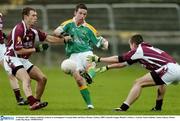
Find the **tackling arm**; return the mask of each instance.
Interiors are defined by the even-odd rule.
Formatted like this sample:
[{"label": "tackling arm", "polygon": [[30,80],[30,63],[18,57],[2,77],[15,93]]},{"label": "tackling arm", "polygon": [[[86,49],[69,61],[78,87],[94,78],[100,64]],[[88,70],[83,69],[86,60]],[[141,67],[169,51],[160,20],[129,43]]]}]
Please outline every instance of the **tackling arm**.
[{"label": "tackling arm", "polygon": [[21,49],[16,51],[16,52],[18,55],[27,54],[34,52],[36,52],[36,49],[35,48],[31,48],[27,49],[23,48]]},{"label": "tackling arm", "polygon": [[108,69],[118,68],[122,68],[128,65],[126,62],[122,62],[124,63],[115,63],[108,65],[107,66]]},{"label": "tackling arm", "polygon": [[56,37],[51,35],[47,35],[46,40],[51,43],[58,43],[62,44],[69,41],[70,39],[71,41],[71,36],[66,36]]},{"label": "tackling arm", "polygon": [[112,56],[110,57],[99,57],[99,61],[101,62],[112,63],[118,63],[119,62],[118,57],[119,56]]},{"label": "tackling arm", "polygon": [[127,67],[127,63],[125,62],[121,63],[115,63],[108,65],[98,68],[96,68],[96,72],[97,72],[101,73],[106,71],[110,69],[121,68],[125,67],[126,65]]}]

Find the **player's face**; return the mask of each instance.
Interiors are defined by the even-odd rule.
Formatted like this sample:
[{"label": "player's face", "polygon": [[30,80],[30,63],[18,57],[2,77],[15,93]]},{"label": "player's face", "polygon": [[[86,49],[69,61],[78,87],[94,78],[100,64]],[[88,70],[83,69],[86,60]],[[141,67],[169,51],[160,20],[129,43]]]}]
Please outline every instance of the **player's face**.
[{"label": "player's face", "polygon": [[129,45],[131,50],[135,49],[136,47],[135,43],[132,43],[129,39]]},{"label": "player's face", "polygon": [[30,26],[32,26],[36,24],[37,22],[38,17],[37,16],[37,12],[36,11],[32,11],[32,9],[27,17],[27,21]]},{"label": "player's face", "polygon": [[80,9],[79,7],[78,11],[75,11],[75,19],[78,24],[82,24],[84,21],[87,15],[87,10],[85,9]]}]

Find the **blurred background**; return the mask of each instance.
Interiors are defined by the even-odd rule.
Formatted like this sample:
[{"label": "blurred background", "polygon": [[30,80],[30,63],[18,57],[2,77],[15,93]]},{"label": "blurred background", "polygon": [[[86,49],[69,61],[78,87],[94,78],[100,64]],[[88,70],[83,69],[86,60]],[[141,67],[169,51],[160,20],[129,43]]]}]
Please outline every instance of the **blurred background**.
[{"label": "blurred background", "polygon": [[[93,26],[99,31],[100,35],[104,36],[110,42],[110,47],[108,51],[103,51],[100,49],[95,48],[94,53],[101,56],[119,55],[124,52],[129,50],[128,41],[129,37],[136,33],[141,33],[146,41],[152,43],[154,46],[164,50],[171,54],[179,63],[180,61],[180,0],[0,0],[0,10],[4,15],[4,32],[9,33],[14,26],[21,20],[21,11],[23,7],[28,6],[36,8],[38,13],[39,19],[38,26],[43,30],[50,34],[51,34],[54,29],[60,25],[60,23],[64,21],[73,17],[74,9],[76,4],[81,3],[85,3],[88,8],[88,15],[86,21]],[[38,54],[34,54],[31,58],[32,62],[38,65],[53,67],[58,66],[66,57],[63,45],[52,45],[47,52]]]}]

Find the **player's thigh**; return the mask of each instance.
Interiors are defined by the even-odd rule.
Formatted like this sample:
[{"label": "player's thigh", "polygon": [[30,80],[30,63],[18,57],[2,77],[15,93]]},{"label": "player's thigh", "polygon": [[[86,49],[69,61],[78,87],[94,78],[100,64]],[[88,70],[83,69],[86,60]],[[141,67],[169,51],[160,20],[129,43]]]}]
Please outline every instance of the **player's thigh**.
[{"label": "player's thigh", "polygon": [[24,82],[29,81],[30,81],[30,78],[25,68],[21,68],[17,70],[16,75],[17,79],[21,80],[22,81],[26,81]]},{"label": "player's thigh", "polygon": [[135,84],[137,84],[143,87],[152,86],[156,85],[150,73],[148,73],[143,76],[139,78],[135,81]]},{"label": "player's thigh", "polygon": [[37,81],[42,80],[44,78],[46,78],[42,71],[36,66],[33,66],[29,73],[31,79],[33,79]]}]

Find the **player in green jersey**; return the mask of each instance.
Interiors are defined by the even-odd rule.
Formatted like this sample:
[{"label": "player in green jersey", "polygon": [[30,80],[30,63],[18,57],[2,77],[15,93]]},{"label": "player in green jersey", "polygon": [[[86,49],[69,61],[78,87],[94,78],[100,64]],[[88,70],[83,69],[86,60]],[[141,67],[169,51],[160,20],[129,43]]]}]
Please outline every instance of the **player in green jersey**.
[{"label": "player in green jersey", "polygon": [[93,55],[93,45],[94,45],[99,48],[106,49],[108,49],[108,41],[104,38],[102,36],[98,36],[96,29],[86,22],[85,19],[87,15],[87,8],[85,4],[78,4],[75,9],[73,18],[64,22],[58,27],[54,30],[54,34],[57,36],[62,36],[60,35],[66,34],[71,35],[72,39],[71,41],[65,42],[65,48],[66,54],[68,58],[75,62],[77,67],[76,70],[71,73],[78,85],[83,98],[87,105],[88,110],[89,109],[93,109],[94,107],[90,98],[90,94],[87,87],[87,83],[91,84],[92,80],[92,79],[95,75],[95,71],[94,66],[95,68],[95,63],[93,63],[87,62],[86,57],[89,55]]}]

